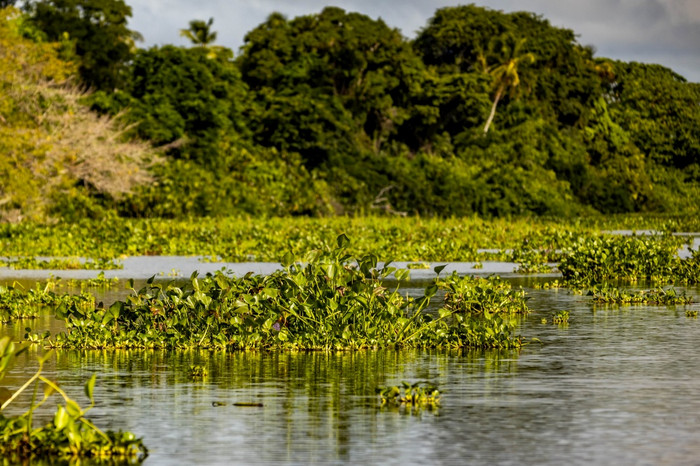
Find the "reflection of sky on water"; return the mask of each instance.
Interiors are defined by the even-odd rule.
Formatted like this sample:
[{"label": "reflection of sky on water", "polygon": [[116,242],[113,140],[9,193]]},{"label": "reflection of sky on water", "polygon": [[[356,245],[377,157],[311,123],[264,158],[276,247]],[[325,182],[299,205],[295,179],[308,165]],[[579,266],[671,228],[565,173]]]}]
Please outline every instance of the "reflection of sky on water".
[{"label": "reflection of sky on water", "polygon": [[[111,351],[99,352],[62,351],[51,357],[46,371],[82,402],[82,385],[94,371],[99,374],[93,418],[101,427],[131,430],[143,436],[152,453],[146,464],[463,464],[469,462],[507,464],[694,464],[700,455],[696,434],[700,426],[700,361],[695,354],[700,335],[700,320],[685,317],[685,306],[667,307],[639,306],[610,307],[594,306],[587,297],[560,291],[526,288],[533,313],[524,320],[519,331],[527,338],[538,337],[543,344],[531,343],[518,352],[375,351],[326,353],[230,353]],[[374,388],[403,382],[429,381],[443,390],[442,406],[436,415],[426,411],[413,415],[395,410],[378,410]],[[16,387],[33,371],[31,354],[4,383]],[[572,313],[568,327],[540,323],[564,308]],[[191,381],[188,376],[189,365],[204,365],[210,373],[206,381]],[[521,277],[513,282],[526,287],[544,278]],[[263,408],[235,407],[235,402],[263,402]],[[698,299],[700,287],[687,289]],[[39,326],[52,324],[46,319],[35,322]],[[213,401],[225,404],[214,408]]]},{"label": "reflection of sky on water", "polygon": [[[187,278],[195,271],[202,275],[224,269],[236,276],[242,276],[249,272],[260,274],[268,274],[282,268],[279,263],[248,262],[244,263],[224,262],[209,262],[202,257],[190,256],[134,256],[125,258],[121,262],[123,269],[103,271],[106,278],[118,277],[124,279],[132,278],[137,279],[144,279],[154,276],[158,279]],[[432,278],[436,275],[432,270],[434,266],[446,264],[443,274],[452,272],[476,274],[511,274],[518,264],[507,262],[488,262],[484,261],[481,268],[475,268],[476,262],[427,263],[430,267],[426,269],[411,269],[411,276],[417,278]],[[95,270],[16,270],[0,266],[0,281],[6,281],[12,279],[29,279],[38,280],[45,279],[52,275],[67,279],[83,279],[96,277],[99,271]],[[392,262],[393,267],[404,268],[415,262]]]}]

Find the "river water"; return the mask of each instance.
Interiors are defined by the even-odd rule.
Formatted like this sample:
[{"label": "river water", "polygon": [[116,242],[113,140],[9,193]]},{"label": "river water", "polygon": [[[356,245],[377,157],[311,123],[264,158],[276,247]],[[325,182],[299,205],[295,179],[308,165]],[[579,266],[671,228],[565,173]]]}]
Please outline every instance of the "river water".
[{"label": "river water", "polygon": [[[45,373],[58,380],[67,392],[83,403],[82,386],[94,372],[99,374],[95,393],[97,404],[89,415],[100,428],[130,430],[143,438],[150,451],[146,465],[201,464],[492,464],[696,464],[700,463],[700,359],[698,355],[700,320],[686,316],[686,309],[699,310],[700,306],[595,306],[588,297],[571,294],[565,290],[535,290],[532,284],[552,279],[552,275],[520,279],[506,272],[513,264],[484,264],[484,269],[502,268],[509,279],[526,289],[533,312],[523,320],[518,331],[527,339],[539,338],[518,351],[367,351],[351,353],[227,353],[128,351],[58,351],[48,360]],[[432,383],[442,391],[441,408],[433,410],[380,409],[375,388],[399,384],[403,381]],[[2,383],[16,389],[35,369],[35,354],[28,354]],[[194,382],[187,373],[190,365],[206,366],[208,378]],[[60,329],[60,324],[47,316],[30,323],[37,329]],[[570,312],[569,325],[551,325],[551,316],[562,309]],[[0,327],[0,333],[21,336],[26,322]],[[682,288],[699,300],[700,288]],[[416,271],[415,278],[429,278],[430,271]],[[104,297],[109,300],[124,292],[120,290]],[[233,403],[255,403],[263,406],[237,406]],[[418,287],[407,291],[415,295],[423,291]]]}]

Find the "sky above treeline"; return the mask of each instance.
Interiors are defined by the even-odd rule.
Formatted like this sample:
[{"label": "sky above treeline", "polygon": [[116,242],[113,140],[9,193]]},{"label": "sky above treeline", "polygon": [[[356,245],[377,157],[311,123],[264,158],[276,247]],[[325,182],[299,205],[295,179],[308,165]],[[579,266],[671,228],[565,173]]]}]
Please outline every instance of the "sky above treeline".
[{"label": "sky above treeline", "polygon": [[[571,29],[578,34],[579,44],[595,46],[597,56],[648,63],[658,63],[671,68],[690,81],[700,82],[700,0],[476,0],[475,4],[507,12],[518,11],[530,11],[543,16],[556,26]],[[326,6],[333,5],[349,11],[356,11],[374,18],[380,17],[390,26],[400,29],[404,36],[412,39],[438,8],[468,3],[448,0],[184,0],[127,0],[133,11],[129,26],[144,36],[143,46],[170,44],[185,45],[189,43],[179,35],[180,29],[187,28],[190,20],[214,18],[213,30],[218,32],[217,44],[229,47],[236,52],[243,43],[245,34],[262,22],[273,12],[281,12],[289,18],[319,12]]]}]

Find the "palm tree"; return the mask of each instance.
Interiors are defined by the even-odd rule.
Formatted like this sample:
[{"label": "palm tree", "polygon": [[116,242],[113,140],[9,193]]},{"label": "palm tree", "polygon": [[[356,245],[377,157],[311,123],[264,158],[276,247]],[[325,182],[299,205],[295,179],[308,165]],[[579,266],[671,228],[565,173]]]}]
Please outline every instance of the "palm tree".
[{"label": "palm tree", "polygon": [[210,18],[208,22],[205,22],[201,20],[193,20],[189,22],[189,29],[180,29],[180,35],[189,39],[192,43],[206,48],[212,44],[216,39],[218,33],[210,31],[213,23],[213,18]]},{"label": "palm tree", "polygon": [[[525,39],[515,42],[515,39],[509,36],[510,40],[503,41],[500,48],[501,64],[490,70],[485,65],[484,70],[491,75],[494,81],[494,85],[496,92],[489,116],[484,127],[484,134],[487,133],[495,115],[497,105],[508,88],[514,95],[521,82],[518,68],[522,62],[533,63],[536,57],[531,53],[522,53],[522,47],[525,42]],[[479,60],[484,65],[486,60]],[[514,42],[513,47],[509,44]]]}]

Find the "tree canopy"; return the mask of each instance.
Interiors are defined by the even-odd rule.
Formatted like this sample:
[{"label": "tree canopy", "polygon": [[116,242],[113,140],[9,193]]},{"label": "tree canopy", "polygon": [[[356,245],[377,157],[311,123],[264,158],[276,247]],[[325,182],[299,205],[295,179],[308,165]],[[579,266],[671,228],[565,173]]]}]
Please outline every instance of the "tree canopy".
[{"label": "tree canopy", "polygon": [[529,12],[507,13],[474,5],[440,8],[412,41],[379,19],[333,7],[290,19],[276,12],[247,34],[239,54],[214,44],[213,20],[194,20],[181,32],[191,40],[192,47],[163,46],[137,50],[126,21],[132,10],[121,0],[33,0],[25,8],[23,37],[36,42],[56,41],[57,59],[76,62],[83,81],[99,91],[83,99],[95,113],[112,115],[129,125],[130,133],[162,151],[163,162],[149,169],[154,182],[134,188],[116,205],[119,214],[175,216],[246,214],[309,215],[384,213],[391,215],[572,215],[591,212],[697,211],[700,200],[700,87],[663,66],[615,61],[595,56],[594,50],[578,43],[574,31],[552,26],[545,18]]},{"label": "tree canopy", "polygon": [[73,44],[75,53],[79,59],[79,72],[84,83],[96,89],[112,90],[122,85],[122,75],[135,47],[135,43],[141,36],[127,27],[127,22],[132,13],[131,7],[122,0],[30,0],[25,3],[24,7],[32,24],[44,33],[49,41],[67,40]]}]

